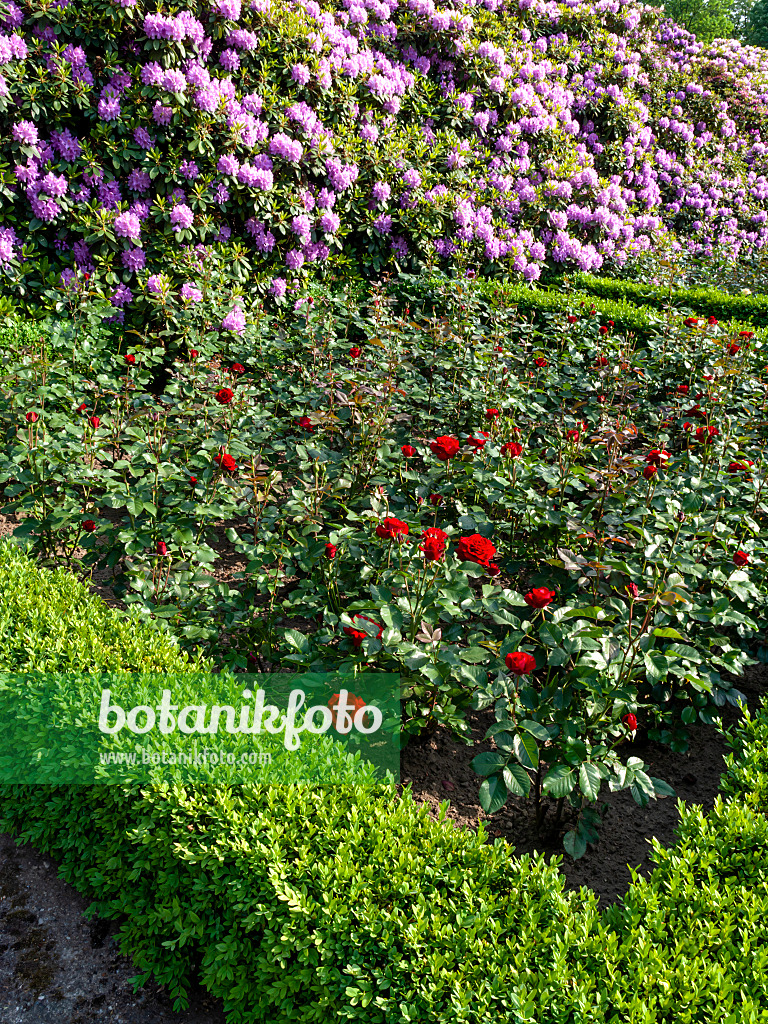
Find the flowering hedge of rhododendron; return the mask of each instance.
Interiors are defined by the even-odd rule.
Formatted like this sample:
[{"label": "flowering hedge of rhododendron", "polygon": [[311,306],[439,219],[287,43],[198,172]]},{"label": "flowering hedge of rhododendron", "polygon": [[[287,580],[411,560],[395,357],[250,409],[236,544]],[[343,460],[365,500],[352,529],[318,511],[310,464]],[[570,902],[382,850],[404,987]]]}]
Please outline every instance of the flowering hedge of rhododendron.
[{"label": "flowering hedge of rhododendron", "polygon": [[[475,758],[483,807],[492,814],[513,794],[533,797],[542,816],[548,798],[569,802],[579,814],[565,847],[577,857],[596,839],[596,802],[603,782],[630,790],[641,805],[669,789],[615,749],[642,732],[684,753],[689,725],[742,698],[735,684],[766,625],[766,331],[740,329],[673,310],[639,341],[567,297],[540,328],[481,283],[401,277],[390,291],[381,286],[363,294],[315,289],[292,316],[266,313],[228,341],[217,328],[227,302],[209,304],[210,323],[186,334],[161,394],[155,376],[167,354],[154,337],[105,325],[55,320],[38,338],[8,339],[0,395],[0,511],[24,516],[16,534],[40,559],[111,570],[115,593],[224,666],[262,671],[274,668],[395,672],[401,676],[405,738],[440,723],[466,736],[468,709],[495,708],[494,749]],[[226,553],[241,563],[230,579],[215,578]]]},{"label": "flowering hedge of rhododendron", "polygon": [[[764,248],[768,235],[765,129],[768,115],[768,58],[762,50],[721,42],[706,47],[635,0],[547,2],[543,0],[400,0],[346,0],[338,7],[311,0],[220,0],[179,4],[171,13],[149,2],[4,2],[0,42],[0,184],[5,198],[0,223],[0,263],[17,293],[33,298],[52,284],[76,291],[88,279],[111,304],[113,317],[139,322],[150,296],[189,306],[204,297],[193,276],[166,275],[168,253],[187,245],[202,262],[213,245],[225,251],[233,280],[280,300],[302,277],[336,263],[375,271],[392,261],[403,268],[413,261],[472,264],[533,282],[548,268],[596,269],[647,249],[667,231],[704,253],[720,247],[745,254]],[[224,329],[241,333],[248,311],[236,307],[225,316]]]}]

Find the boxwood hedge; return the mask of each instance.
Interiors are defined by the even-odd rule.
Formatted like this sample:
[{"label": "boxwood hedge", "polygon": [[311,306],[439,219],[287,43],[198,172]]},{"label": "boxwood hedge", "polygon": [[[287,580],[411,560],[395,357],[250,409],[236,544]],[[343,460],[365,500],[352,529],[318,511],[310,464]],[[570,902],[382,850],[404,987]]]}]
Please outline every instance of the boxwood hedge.
[{"label": "boxwood hedge", "polygon": [[[666,851],[654,840],[654,869],[648,881],[636,875],[625,898],[601,914],[592,891],[565,892],[556,857],[548,866],[541,855],[513,858],[506,843],[431,819],[406,791],[350,787],[8,787],[0,795],[0,826],[59,859],[61,876],[93,900],[92,910],[121,922],[120,942],[146,979],[153,973],[183,1008],[193,975],[223,1001],[230,1024],[324,1021],[469,1024],[668,1022],[760,1022],[768,1020],[768,800],[764,781],[768,710],[766,705],[733,735],[722,792],[710,814],[681,803],[677,845]],[[73,630],[68,601],[91,607],[83,589],[63,575],[33,568],[7,545],[0,545],[0,602],[6,634],[35,619],[27,644],[6,641],[0,652],[0,671],[19,671],[43,660],[51,669],[67,666],[74,651],[63,638]],[[173,654],[170,640],[136,628],[129,641],[109,611],[96,611],[103,641],[133,665]],[[82,670],[105,663],[103,646],[79,640],[76,646]],[[44,644],[43,621],[60,645],[45,660],[29,644]],[[40,601],[34,617],[23,592],[34,587]]]}]

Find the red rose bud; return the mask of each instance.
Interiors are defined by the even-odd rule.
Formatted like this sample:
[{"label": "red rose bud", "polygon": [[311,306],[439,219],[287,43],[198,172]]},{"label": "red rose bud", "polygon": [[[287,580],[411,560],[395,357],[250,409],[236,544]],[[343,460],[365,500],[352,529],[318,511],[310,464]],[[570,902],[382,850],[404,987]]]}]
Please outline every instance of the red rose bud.
[{"label": "red rose bud", "polygon": [[230,372],[235,373],[233,374],[241,375],[245,373],[245,368],[242,364],[234,363],[230,369]]},{"label": "red rose bud", "polygon": [[549,605],[557,594],[547,588],[535,588],[523,597],[525,601],[531,608],[540,609]]},{"label": "red rose bud", "polygon": [[689,385],[682,384],[678,385],[676,389],[679,394],[687,395],[689,391]]},{"label": "red rose bud", "polygon": [[94,430],[98,428],[100,423],[100,419],[96,416],[92,416],[89,421]]},{"label": "red rose bud", "polygon": [[417,451],[412,445],[406,444],[401,447],[401,451],[404,457],[408,458],[413,457],[417,455]]},{"label": "red rose bud", "polygon": [[570,324],[574,324],[578,321],[578,317],[573,315],[568,315],[567,318],[567,322]]},{"label": "red rose bud", "polygon": [[736,355],[740,350],[740,346],[735,343],[731,343],[728,347],[728,354],[732,355]]},{"label": "red rose bud", "polygon": [[157,542],[156,549],[156,553],[161,556],[167,556],[167,545],[161,540]]},{"label": "red rose bud", "polygon": [[136,361],[135,356],[131,354],[125,354],[124,359],[125,363],[129,365],[135,365]]},{"label": "red rose bud", "polygon": [[303,416],[296,420],[297,425],[311,432],[315,429],[314,428],[310,420],[307,416]]},{"label": "red rose bud", "polygon": [[536,666],[535,658],[531,655],[525,652],[517,652],[508,653],[505,658],[505,663],[509,671],[518,676],[527,675],[531,673],[535,670]]},{"label": "red rose bud", "polygon": [[567,438],[575,443],[579,442],[580,436],[580,431],[577,429],[569,429],[566,434]]},{"label": "red rose bud", "polygon": [[613,327],[615,326],[613,319],[608,321],[608,326],[612,328]]},{"label": "red rose bud", "polygon": [[627,584],[625,589],[632,598],[635,599],[639,597],[639,589],[635,583],[631,582]]},{"label": "red rose bud", "polygon": [[544,357],[539,357],[534,360],[534,365],[538,368],[544,368],[548,366],[548,362]]},{"label": "red rose bud", "polygon": [[441,504],[443,500],[442,495],[435,493],[431,493],[429,496],[429,501],[433,506],[437,506]]},{"label": "red rose bud", "polygon": [[337,551],[337,546],[330,543],[326,543],[325,548],[325,553],[327,558],[331,559],[335,558]]},{"label": "red rose bud", "polygon": [[86,410],[86,403],[84,402],[78,407],[77,411],[80,412],[85,412]]},{"label": "red rose bud", "polygon": [[628,713],[623,716],[622,720],[627,726],[630,731],[634,732],[637,730],[638,722],[636,716],[632,713]]},{"label": "red rose bud", "polygon": [[684,320],[684,324],[689,327],[695,327],[698,323],[698,319],[694,317],[689,317]]},{"label": "red rose bud", "polygon": [[646,480],[650,480],[656,475],[658,471],[657,466],[653,465],[647,465],[643,471],[643,475]]},{"label": "red rose bud", "polygon": [[522,453],[523,447],[519,442],[506,442],[500,449],[502,455],[508,455],[513,458],[519,457]]},{"label": "red rose bud", "polygon": [[31,411],[26,414],[26,421],[31,424],[36,422],[39,418],[37,412]]},{"label": "red rose bud", "polygon": [[83,529],[87,532],[94,532],[97,528],[97,524],[92,520],[86,520],[83,524]]},{"label": "red rose bud", "polygon": [[361,353],[361,348],[356,346],[350,348],[348,354],[351,358],[356,359],[360,357]]},{"label": "red rose bud", "polygon": [[745,330],[739,332],[739,337],[747,339],[752,339],[754,332]]},{"label": "red rose bud", "polygon": [[447,461],[458,453],[460,446],[460,442],[455,437],[443,435],[439,437],[430,444],[430,449],[435,456],[442,461]]},{"label": "red rose bud", "polygon": [[196,359],[199,355],[199,354],[198,350],[193,349],[189,351],[189,355],[190,359]]},{"label": "red rose bud", "polygon": [[448,538],[446,533],[442,530],[438,528],[428,528],[423,531],[422,536],[424,543],[420,546],[420,550],[424,553],[425,561],[435,561],[443,558],[445,551],[445,545]]},{"label": "red rose bud", "polygon": [[383,524],[379,524],[376,528],[376,535],[383,539],[394,539],[400,535],[406,536],[409,531],[409,526],[405,522],[393,517],[388,517],[384,519]]},{"label": "red rose bud", "polygon": [[490,408],[485,411],[485,417],[490,420],[497,418],[501,412],[496,408]]},{"label": "red rose bud", "polygon": [[609,363],[607,357],[603,356],[598,356],[596,359],[596,366],[605,366]]},{"label": "red rose bud", "polygon": [[748,554],[742,550],[738,550],[733,557],[733,562],[736,566],[740,567],[744,567],[748,564],[750,559]]},{"label": "red rose bud", "polygon": [[193,476],[191,476],[189,481],[190,485],[194,486],[197,482],[197,478]]},{"label": "red rose bud", "polygon": [[608,327],[606,326],[600,326],[599,331],[602,334],[607,334],[608,332]]},{"label": "red rose bud", "polygon": [[215,393],[215,397],[218,402],[223,405],[228,404],[231,402],[234,396],[234,392],[229,387],[224,387]]},{"label": "red rose bud", "polygon": [[713,315],[708,318],[708,324],[711,326],[717,325],[719,322]]}]

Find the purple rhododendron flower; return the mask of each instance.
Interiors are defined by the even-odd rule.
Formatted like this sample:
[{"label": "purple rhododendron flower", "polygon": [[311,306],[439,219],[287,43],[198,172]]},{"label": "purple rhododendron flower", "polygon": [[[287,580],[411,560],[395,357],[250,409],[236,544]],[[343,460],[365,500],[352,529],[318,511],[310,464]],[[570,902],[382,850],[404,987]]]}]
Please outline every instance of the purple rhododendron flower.
[{"label": "purple rhododendron flower", "polygon": [[223,330],[231,330],[239,335],[244,333],[246,322],[245,315],[240,307],[236,307],[224,317],[221,326]]},{"label": "purple rhododendron flower", "polygon": [[182,286],[180,294],[183,301],[196,302],[202,301],[203,295],[200,289],[188,282],[185,282]]},{"label": "purple rhododendron flower", "polygon": [[173,226],[175,231],[183,230],[191,228],[194,221],[194,215],[190,207],[183,203],[175,207],[171,212],[170,221]]},{"label": "purple rhododendron flower", "polygon": [[141,225],[138,217],[134,213],[126,212],[118,215],[115,220],[114,225],[116,236],[132,239],[139,239],[141,231]]}]

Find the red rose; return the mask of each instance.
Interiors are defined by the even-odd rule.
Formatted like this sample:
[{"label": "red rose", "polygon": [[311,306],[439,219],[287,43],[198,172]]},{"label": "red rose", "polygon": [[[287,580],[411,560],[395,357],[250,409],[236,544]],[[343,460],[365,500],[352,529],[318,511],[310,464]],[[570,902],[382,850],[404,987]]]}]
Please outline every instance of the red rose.
[{"label": "red rose", "polygon": [[646,480],[650,480],[657,474],[658,470],[656,465],[649,464],[645,467],[643,471],[643,475]]},{"label": "red rose", "polygon": [[746,566],[749,562],[749,555],[742,550],[738,550],[733,557],[733,562],[736,566],[741,567]]},{"label": "red rose", "polygon": [[573,324],[577,322],[578,318],[577,316],[572,315],[568,315],[567,317],[567,321],[569,324]]},{"label": "red rose", "polygon": [[232,401],[234,394],[233,390],[225,386],[215,393],[215,397],[218,402],[223,405],[228,404]]},{"label": "red rose", "polygon": [[608,332],[608,327],[606,326],[600,326],[599,331],[602,334],[607,334]]},{"label": "red rose", "polygon": [[689,391],[689,385],[680,384],[682,385],[678,385],[676,389],[679,394],[687,395]]},{"label": "red rose", "polygon": [[376,535],[383,539],[394,539],[399,535],[407,535],[409,532],[409,526],[405,522],[393,517],[388,517],[384,519],[383,524],[379,524],[376,528]]},{"label": "red rose", "polygon": [[156,547],[156,553],[163,557],[167,555],[167,546],[163,540],[158,540]]},{"label": "red rose", "polygon": [[524,598],[525,602],[531,607],[536,609],[540,609],[545,607],[552,602],[556,595],[555,591],[551,591],[547,588],[533,588]]},{"label": "red rose", "polygon": [[243,365],[238,363],[234,363],[230,369],[230,373],[231,372],[238,375],[242,375],[245,371],[245,367]]},{"label": "red rose", "polygon": [[500,413],[497,408],[488,408],[485,413],[485,417],[492,420],[498,417]]},{"label": "red rose", "polygon": [[227,453],[221,453],[213,457],[213,462],[218,465],[224,470],[228,472],[233,472],[237,470],[237,465],[233,457]]},{"label": "red rose", "polygon": [[630,731],[635,732],[637,729],[638,722],[636,716],[632,713],[628,713],[623,716],[622,720],[627,726]]},{"label": "red rose", "polygon": [[326,543],[325,548],[325,553],[327,558],[331,559],[335,558],[337,551],[337,546],[330,543]]},{"label": "red rose", "polygon": [[707,419],[707,414],[704,410],[703,411],[697,403],[694,407],[686,411],[685,410],[685,415],[692,415],[702,419]]},{"label": "red rose", "polygon": [[544,357],[539,357],[534,360],[534,365],[538,368],[544,368],[548,366],[548,362]]},{"label": "red rose", "polygon": [[740,350],[740,346],[734,342],[728,346],[728,354],[733,355],[737,354]]},{"label": "red rose", "polygon": [[422,536],[424,543],[420,546],[420,550],[424,553],[425,561],[434,561],[442,559],[445,551],[445,547],[448,537],[444,531],[438,528],[428,528],[423,531]]},{"label": "red rose", "polygon": [[[345,626],[342,631],[352,639],[355,648],[359,649],[362,643],[370,634],[364,631],[357,630],[350,626]],[[375,625],[378,629],[377,640],[382,637],[383,627],[365,615],[355,615],[352,620],[363,619]]]},{"label": "red rose", "polygon": [[567,438],[575,443],[579,442],[580,436],[580,431],[577,429],[569,429],[566,434]]},{"label": "red rose", "polygon": [[689,327],[693,327],[697,326],[698,322],[697,318],[693,317],[689,317],[684,320],[684,324]]},{"label": "red rose", "polygon": [[[352,704],[352,709],[348,713],[353,720],[356,713],[361,709],[366,706],[366,701],[352,693],[348,693],[346,703],[348,709]],[[338,704],[341,698],[340,694],[336,692],[327,704],[332,713],[332,723],[334,728],[337,728],[337,722]],[[363,717],[363,723],[365,727],[369,727],[372,723],[372,717],[368,711]]]},{"label": "red rose", "polygon": [[595,366],[605,366],[609,363],[607,357],[603,356],[597,356]]},{"label": "red rose", "polygon": [[31,411],[26,414],[26,421],[31,424],[36,422],[39,418],[37,412]]},{"label": "red rose", "polygon": [[457,554],[462,561],[473,562],[489,569],[493,576],[501,570],[491,560],[496,554],[495,545],[489,540],[476,533],[469,536],[460,538],[457,548]]},{"label": "red rose", "polygon": [[199,355],[199,354],[198,350],[191,349],[189,353],[190,359],[196,359]]},{"label": "red rose", "polygon": [[314,428],[310,420],[306,415],[297,419],[296,422],[298,426],[311,432],[315,429]]},{"label": "red rose", "polygon": [[536,669],[536,662],[533,656],[525,652],[518,651],[507,654],[505,658],[505,663],[510,672],[519,676],[531,674]]},{"label": "red rose", "polygon": [[353,359],[359,358],[361,354],[361,348],[356,346],[350,348],[348,354]]},{"label": "red rose", "polygon": [[92,416],[89,421],[94,430],[98,428],[100,423],[100,419],[96,416]]},{"label": "red rose", "polygon": [[522,454],[523,446],[517,442],[508,442],[503,445],[500,450],[502,455],[508,455],[514,458],[518,457]]},{"label": "red rose", "polygon": [[712,314],[708,319],[708,324],[712,326],[718,324],[719,322]]},{"label": "red rose", "polygon": [[194,486],[197,482],[197,478],[193,476],[191,476],[189,481],[190,485]]},{"label": "red rose", "polygon": [[634,599],[638,598],[639,594],[639,589],[635,583],[631,582],[626,585],[626,589],[630,596]]},{"label": "red rose", "polygon": [[652,449],[645,457],[645,461],[652,465],[659,466],[668,461],[670,455],[665,449]]},{"label": "red rose", "polygon": [[610,327],[614,327],[615,325],[613,320],[609,320],[608,322],[608,326]]},{"label": "red rose", "polygon": [[435,493],[431,493],[429,496],[429,501],[433,506],[437,506],[442,503],[443,499],[442,495]]},{"label": "red rose", "polygon": [[442,461],[447,461],[451,458],[456,455],[460,448],[460,442],[455,437],[443,435],[439,437],[430,444],[430,449],[435,456]]},{"label": "red rose", "polygon": [[477,437],[471,437],[467,439],[467,444],[473,447],[477,451],[483,448],[490,435],[486,432],[480,431]]},{"label": "red rose", "polygon": [[130,354],[125,354],[124,359],[125,363],[129,365],[135,365],[136,360],[134,355]]},{"label": "red rose", "polygon": [[83,524],[83,529],[87,532],[94,532],[97,528],[97,524],[92,520],[86,520]]},{"label": "red rose", "polygon": [[413,457],[417,455],[417,450],[413,446],[406,444],[401,447],[401,451],[405,458]]},{"label": "red rose", "polygon": [[747,339],[751,339],[753,337],[754,331],[744,330],[739,332],[739,337]]},{"label": "red rose", "polygon": [[710,426],[697,428],[695,435],[697,440],[706,444],[711,444],[716,436],[720,433],[717,427],[710,425]]}]

